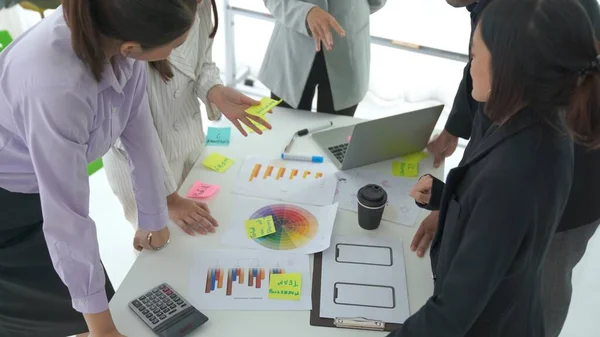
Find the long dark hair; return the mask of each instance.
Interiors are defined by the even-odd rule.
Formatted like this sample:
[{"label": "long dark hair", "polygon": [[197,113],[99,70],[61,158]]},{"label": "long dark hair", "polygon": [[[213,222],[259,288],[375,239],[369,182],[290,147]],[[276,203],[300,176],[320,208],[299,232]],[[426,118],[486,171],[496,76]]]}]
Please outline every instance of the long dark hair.
[{"label": "long dark hair", "polygon": [[72,45],[75,52],[90,68],[96,80],[100,82],[106,61],[106,57],[102,44],[102,36],[121,41],[130,41],[139,43],[143,49],[151,49],[168,44],[184,34],[193,25],[197,4],[195,0],[62,0],[63,10],[65,19],[71,31]]},{"label": "long dark hair", "polygon": [[[161,78],[166,82],[173,78],[174,75],[172,69],[171,65],[168,60],[162,60],[160,61],[150,62],[151,68],[158,72]],[[208,37],[212,39],[216,34],[218,27],[218,15],[217,6],[215,0],[211,0],[211,3],[214,23],[213,28]]]},{"label": "long dark hair", "polygon": [[524,108],[549,116],[554,111],[565,111],[564,120],[568,130],[578,142],[592,148],[600,148],[600,61],[597,44],[588,15],[576,0],[500,0],[493,2],[485,9],[479,22],[479,26],[482,38],[491,54],[492,85],[489,99],[486,105],[486,114],[495,122],[502,124]]}]

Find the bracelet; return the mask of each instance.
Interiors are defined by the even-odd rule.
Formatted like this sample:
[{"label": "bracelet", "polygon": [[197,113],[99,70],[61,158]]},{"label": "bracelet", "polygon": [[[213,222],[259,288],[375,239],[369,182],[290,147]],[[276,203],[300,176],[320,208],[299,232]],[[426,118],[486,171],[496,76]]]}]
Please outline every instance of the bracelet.
[{"label": "bracelet", "polygon": [[148,233],[147,240],[149,245],[154,251],[158,251],[166,247],[170,242],[170,238],[168,238],[166,242],[162,246],[158,247],[155,247],[151,242],[152,236],[152,232]]}]

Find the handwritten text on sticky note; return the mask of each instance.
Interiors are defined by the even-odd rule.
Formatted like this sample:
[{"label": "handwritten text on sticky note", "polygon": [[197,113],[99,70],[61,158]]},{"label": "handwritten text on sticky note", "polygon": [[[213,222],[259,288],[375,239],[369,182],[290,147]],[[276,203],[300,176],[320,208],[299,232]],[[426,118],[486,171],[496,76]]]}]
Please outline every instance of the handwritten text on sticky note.
[{"label": "handwritten text on sticky note", "polygon": [[[255,125],[259,130],[263,131],[268,130],[265,126],[249,118],[249,119],[253,125]],[[247,126],[245,124],[244,127],[249,133],[254,133],[255,131]],[[264,117],[260,117],[265,121],[268,122],[266,116],[262,116]]]},{"label": "handwritten text on sticky note", "polygon": [[246,109],[245,111],[249,114],[257,116],[262,117],[283,101],[281,100],[277,101],[267,97],[265,97],[260,100],[260,104],[255,106],[252,106]]},{"label": "handwritten text on sticky note", "polygon": [[228,158],[220,154],[216,153],[212,153],[203,161],[203,165],[213,170],[221,173],[226,171],[233,163],[233,159]]},{"label": "handwritten text on sticky note", "polygon": [[270,299],[291,300],[296,301],[300,300],[301,292],[301,283],[302,277],[301,273],[289,273],[287,274],[271,274],[269,284],[269,293],[268,298]]},{"label": "handwritten text on sticky note", "polygon": [[245,225],[248,238],[253,239],[263,237],[272,234],[276,232],[275,225],[272,216],[268,216],[266,217],[248,220],[245,221]]},{"label": "handwritten text on sticky note", "polygon": [[208,184],[198,181],[196,181],[188,192],[187,197],[190,198],[208,198],[215,194],[219,189],[219,185],[212,185]]},{"label": "handwritten text on sticky note", "polygon": [[221,128],[209,127],[206,139],[206,146],[230,146],[231,128],[228,127],[226,128]]},{"label": "handwritten text on sticky note", "polygon": [[405,161],[393,161],[392,164],[392,175],[396,176],[405,177],[417,177],[418,175],[418,163],[409,162]]}]

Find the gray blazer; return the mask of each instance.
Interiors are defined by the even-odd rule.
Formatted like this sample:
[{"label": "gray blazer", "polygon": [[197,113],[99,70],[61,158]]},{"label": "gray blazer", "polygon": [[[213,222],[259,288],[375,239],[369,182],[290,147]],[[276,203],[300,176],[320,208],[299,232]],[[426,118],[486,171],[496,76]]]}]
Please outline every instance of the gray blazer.
[{"label": "gray blazer", "polygon": [[332,51],[324,53],[333,96],[334,108],[340,110],[356,105],[363,99],[368,89],[370,64],[370,34],[369,15],[382,8],[388,0],[264,0],[265,5],[277,21],[259,74],[259,80],[263,83],[274,93],[293,107],[298,107],[315,55],[315,44],[306,23],[306,16],[314,6],[318,6],[333,15],[346,32],[346,36],[341,38],[333,31],[334,43]]}]

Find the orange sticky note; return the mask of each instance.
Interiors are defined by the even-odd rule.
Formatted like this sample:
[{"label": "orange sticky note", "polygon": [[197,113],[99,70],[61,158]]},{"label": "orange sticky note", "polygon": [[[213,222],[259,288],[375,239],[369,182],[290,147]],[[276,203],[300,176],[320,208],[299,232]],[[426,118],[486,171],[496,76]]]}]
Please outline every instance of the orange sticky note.
[{"label": "orange sticky note", "polygon": [[208,184],[198,181],[196,181],[188,192],[187,197],[190,198],[208,198],[215,194],[221,188],[217,185],[212,185]]}]

